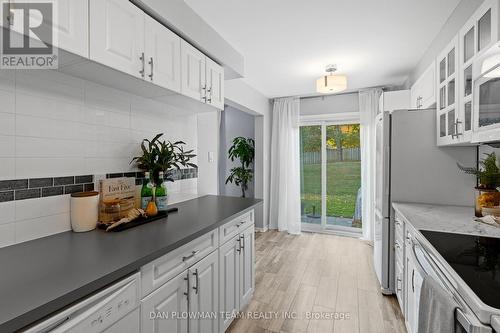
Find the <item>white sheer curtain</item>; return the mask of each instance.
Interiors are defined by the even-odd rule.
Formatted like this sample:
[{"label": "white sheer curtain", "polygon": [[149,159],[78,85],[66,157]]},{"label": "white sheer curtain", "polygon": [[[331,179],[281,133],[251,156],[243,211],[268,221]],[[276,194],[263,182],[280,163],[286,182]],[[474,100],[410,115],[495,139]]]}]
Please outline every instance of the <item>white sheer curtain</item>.
[{"label": "white sheer curtain", "polygon": [[375,118],[378,112],[379,104],[379,100],[382,90],[380,89],[372,89],[364,91],[360,91],[359,96],[360,123],[361,149],[361,158],[362,162],[361,167],[362,203],[362,212],[363,238],[373,242],[374,204],[375,197],[374,193],[375,181],[375,149],[376,145],[375,128]]},{"label": "white sheer curtain", "polygon": [[277,226],[278,230],[283,231],[287,231],[292,234],[299,234],[301,230],[300,203],[300,167],[299,144],[299,120],[300,100],[297,98],[280,98],[274,100],[272,127],[271,148],[271,172],[270,195],[270,218],[272,226]]}]

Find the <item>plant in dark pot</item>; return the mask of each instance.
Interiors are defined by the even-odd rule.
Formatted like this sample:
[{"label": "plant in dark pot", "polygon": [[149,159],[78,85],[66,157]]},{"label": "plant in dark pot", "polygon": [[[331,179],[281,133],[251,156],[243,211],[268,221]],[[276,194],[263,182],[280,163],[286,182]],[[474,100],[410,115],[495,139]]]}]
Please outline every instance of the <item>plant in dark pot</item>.
[{"label": "plant in dark pot", "polygon": [[233,139],[233,143],[228,152],[228,156],[231,161],[238,159],[240,162],[240,166],[232,168],[228,177],[225,183],[233,183],[237,186],[241,187],[242,197],[246,197],[246,193],[249,184],[252,180],[253,176],[253,168],[251,167],[253,163],[255,155],[255,141],[251,138],[237,137]]},{"label": "plant in dark pot", "polygon": [[476,175],[478,182],[478,186],[476,187],[475,212],[478,217],[483,216],[482,208],[485,207],[492,208],[500,205],[500,193],[497,189],[500,185],[500,170],[497,164],[497,158],[495,153],[485,154],[486,158],[480,161],[479,160],[480,168],[470,167],[465,167],[457,163],[459,169],[468,174]]},{"label": "plant in dark pot", "polygon": [[190,162],[190,160],[196,156],[193,152],[193,150],[184,150],[185,142],[179,141],[173,143],[169,141],[161,140],[163,133],[156,135],[152,140],[144,139],[141,144],[142,156],[134,157],[131,162],[131,164],[135,162],[139,169],[150,172],[155,184],[159,184],[159,175],[162,170],[166,175],[165,180],[173,182],[174,180],[169,172],[175,169],[179,170],[183,167],[188,167],[197,168],[196,164]]}]

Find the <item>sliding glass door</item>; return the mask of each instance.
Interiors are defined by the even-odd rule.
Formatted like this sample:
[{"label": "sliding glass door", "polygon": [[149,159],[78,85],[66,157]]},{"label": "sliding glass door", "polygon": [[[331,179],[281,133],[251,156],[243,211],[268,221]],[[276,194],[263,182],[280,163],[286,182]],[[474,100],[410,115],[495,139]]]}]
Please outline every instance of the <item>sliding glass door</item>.
[{"label": "sliding glass door", "polygon": [[361,232],[362,223],[361,218],[361,174],[360,127],[358,123],[330,123],[325,122],[318,124],[301,126],[300,130],[301,168],[301,206],[303,229],[313,231],[332,230],[350,232]]}]

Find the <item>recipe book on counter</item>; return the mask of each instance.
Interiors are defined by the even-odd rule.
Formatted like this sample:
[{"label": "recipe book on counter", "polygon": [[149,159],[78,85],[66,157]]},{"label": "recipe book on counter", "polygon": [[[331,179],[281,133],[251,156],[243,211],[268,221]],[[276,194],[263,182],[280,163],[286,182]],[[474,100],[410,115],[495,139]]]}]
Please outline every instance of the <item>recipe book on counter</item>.
[{"label": "recipe book on counter", "polygon": [[110,223],[115,222],[126,216],[131,209],[135,208],[135,196],[136,194],[135,177],[122,177],[120,178],[113,178],[100,180],[99,193],[100,193],[99,210],[99,221],[103,223]]}]

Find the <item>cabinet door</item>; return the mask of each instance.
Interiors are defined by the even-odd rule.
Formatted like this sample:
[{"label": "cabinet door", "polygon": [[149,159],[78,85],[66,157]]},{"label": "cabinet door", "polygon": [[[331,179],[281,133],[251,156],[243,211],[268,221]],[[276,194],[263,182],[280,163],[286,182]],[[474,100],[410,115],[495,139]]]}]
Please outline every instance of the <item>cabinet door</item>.
[{"label": "cabinet door", "polygon": [[166,332],[173,333],[187,333],[188,329],[188,324],[187,320],[180,317],[188,312],[188,300],[187,296],[188,286],[187,278],[189,274],[185,271],[162,286],[141,301],[141,333],[162,333]]},{"label": "cabinet door", "polygon": [[[53,45],[59,48],[83,57],[88,58],[88,5],[88,0],[67,0],[63,1],[58,1],[54,2],[54,10],[57,14],[57,20],[49,20],[45,17],[42,19],[39,11],[30,11],[30,19],[36,22],[40,22],[54,33],[53,40]],[[22,0],[11,0],[11,6],[15,9],[17,3],[25,3],[28,1]],[[45,3],[48,1],[42,0],[30,0],[29,3],[36,3],[38,2]]]},{"label": "cabinet door", "polygon": [[244,231],[240,236],[241,240],[241,250],[240,273],[240,309],[247,305],[251,298],[253,294],[254,290],[254,258],[255,247],[254,240],[254,225]]},{"label": "cabinet door", "polygon": [[208,58],[206,60],[206,73],[207,95],[207,103],[219,109],[224,109],[224,69],[212,60]]},{"label": "cabinet door", "polygon": [[[460,134],[458,131],[459,121],[457,109],[458,103],[457,64],[458,66],[458,34],[442,53],[437,57],[437,92],[438,96],[437,101],[437,145],[444,145],[459,143]],[[444,119],[446,122],[442,123]]]},{"label": "cabinet door", "polygon": [[[233,320],[232,314],[236,313],[239,309],[239,286],[240,280],[239,275],[240,255],[241,251],[240,244],[240,235],[238,235],[220,247],[219,252],[219,263],[220,267],[219,274],[219,279],[220,309],[221,317],[219,323],[221,332],[225,332]],[[224,315],[228,313],[228,317]]]},{"label": "cabinet door", "polygon": [[411,87],[410,92],[410,108],[413,109],[419,109],[420,107],[420,95],[421,89],[420,82],[418,81]]},{"label": "cabinet door", "polygon": [[180,52],[181,38],[159,23],[147,15],[145,18],[145,43],[146,65],[146,79],[160,86],[179,93],[181,89],[180,66]]},{"label": "cabinet door", "polygon": [[205,70],[206,58],[204,54],[183,40],[181,42],[181,93],[186,96],[190,97],[199,101],[206,102],[206,83]]},{"label": "cabinet door", "polygon": [[414,286],[414,269],[413,262],[409,256],[407,256],[405,268],[406,272],[406,286],[405,290],[406,308],[406,315],[405,319],[408,333],[418,333],[413,329],[415,326],[415,309]]},{"label": "cabinet door", "polygon": [[118,0],[90,0],[90,59],[110,67],[140,78],[145,77],[144,37],[144,22],[145,14],[138,8],[128,1]]},{"label": "cabinet door", "polygon": [[218,252],[215,251],[189,269],[190,297],[190,313],[198,315],[189,320],[189,333],[218,333],[219,329],[219,268],[218,264],[219,260]]},{"label": "cabinet door", "polygon": [[422,75],[420,85],[421,89],[420,94],[420,106],[423,110],[429,108],[436,103],[435,75],[436,70],[435,66],[435,62],[433,62]]}]

